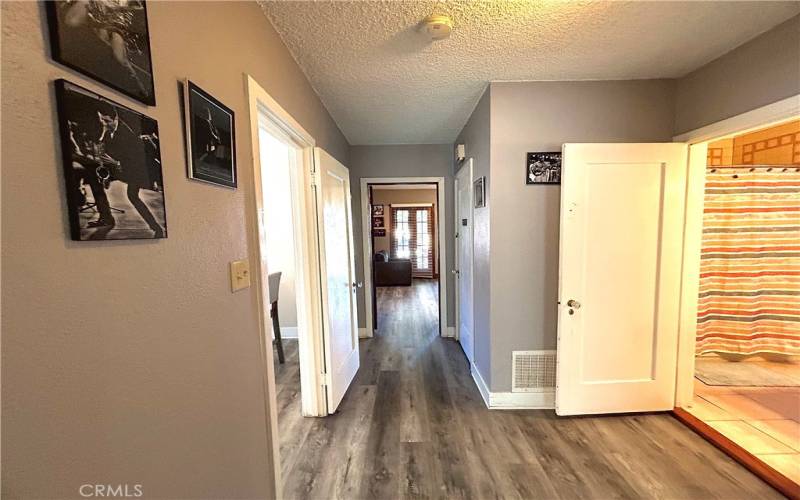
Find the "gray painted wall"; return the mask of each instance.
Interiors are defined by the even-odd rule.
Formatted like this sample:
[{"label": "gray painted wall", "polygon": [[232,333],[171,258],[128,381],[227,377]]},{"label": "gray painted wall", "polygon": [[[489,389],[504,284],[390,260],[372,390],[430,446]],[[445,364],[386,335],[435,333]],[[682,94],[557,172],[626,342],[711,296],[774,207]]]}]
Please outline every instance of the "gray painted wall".
[{"label": "gray painted wall", "polygon": [[[490,254],[490,212],[492,205],[492,198],[488,197],[485,208],[475,209],[473,225],[473,314],[474,362],[484,381],[490,385],[491,373],[491,334],[490,321],[491,317],[490,298],[491,269],[489,264]],[[491,185],[490,157],[491,145],[490,141],[491,121],[491,87],[487,86],[474,111],[457,138],[456,143],[464,143],[467,158],[473,158],[473,180],[485,175],[488,193]],[[457,170],[461,165],[454,165]]]},{"label": "gray painted wall", "polygon": [[[78,488],[83,483],[141,483],[146,498],[269,498],[275,495],[267,473],[263,368],[259,353],[258,311],[253,289],[231,294],[227,263],[247,256],[246,197],[251,181],[251,146],[243,72],[249,73],[330,152],[347,165],[349,146],[302,73],[255,2],[150,2],[148,8],[158,106],[148,108],[50,61],[42,2],[2,2],[2,416],[2,496],[8,498],[80,498]],[[170,238],[156,241],[76,242],[69,241],[52,81],[62,76],[152,116],[159,121]],[[187,180],[178,81],[188,76],[236,111],[239,190],[230,190]]]},{"label": "gray painted wall", "polygon": [[800,93],[800,16],[796,16],[678,80],[676,98],[676,118],[675,135],[713,123]]},{"label": "gray painted wall", "polygon": [[[350,174],[357,276],[359,281],[364,281],[363,251],[361,221],[361,207],[360,178],[365,177],[406,177],[417,176],[445,178],[445,235],[453,235],[453,173],[452,168],[453,148],[452,144],[428,144],[419,145],[351,146],[349,153],[349,164]],[[441,272],[445,273],[447,281],[448,326],[452,326],[454,319],[454,280],[450,271],[454,257],[452,238],[448,237],[446,250],[447,268],[442,267]],[[358,292],[358,320],[360,328],[365,326],[365,311],[364,288]]]},{"label": "gray painted wall", "polygon": [[512,350],[556,349],[558,253],[560,186],[528,186],[523,182],[526,151],[558,151],[564,142],[638,142],[669,141],[676,135],[800,93],[800,16],[795,17],[678,80],[491,83],[456,141],[466,143],[467,156],[475,158],[475,176],[486,175],[489,192],[487,207],[475,213],[475,319],[476,365],[493,392],[510,391]]},{"label": "gray painted wall", "polygon": [[560,151],[561,145],[568,142],[651,142],[670,141],[673,130],[674,82],[668,80],[491,83],[491,178],[489,197],[491,208],[491,391],[510,391],[512,350],[551,349],[556,348],[560,185],[525,185],[525,154],[530,151]]}]

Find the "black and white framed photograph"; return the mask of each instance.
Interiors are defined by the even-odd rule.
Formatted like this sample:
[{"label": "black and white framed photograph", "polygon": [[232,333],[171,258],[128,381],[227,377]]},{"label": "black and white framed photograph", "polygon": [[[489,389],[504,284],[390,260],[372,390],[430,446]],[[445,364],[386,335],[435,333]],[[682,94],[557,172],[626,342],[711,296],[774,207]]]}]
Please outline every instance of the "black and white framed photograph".
[{"label": "black and white framed photograph", "polygon": [[68,214],[72,239],[79,241],[167,238],[166,213],[158,127],[155,120],[61,78],[55,84]]},{"label": "black and white framed photograph", "polygon": [[372,228],[374,229],[379,228],[383,228],[385,227],[385,223],[383,215],[379,217],[373,217],[372,220]]},{"label": "black and white framed photograph", "polygon": [[384,211],[384,205],[382,204],[374,204],[376,205],[372,205],[372,216],[377,217],[383,217],[385,212]]},{"label": "black and white framed photograph", "polygon": [[76,1],[59,0],[46,2],[52,59],[147,105],[155,105],[155,96],[146,2],[142,0],[112,1],[92,0]]},{"label": "black and white framed photograph", "polygon": [[560,184],[561,180],[561,166],[562,152],[528,152],[526,160],[526,184]]},{"label": "black and white framed photograph", "polygon": [[215,98],[187,79],[184,83],[184,101],[188,164],[188,174],[190,178],[232,188],[237,188],[237,178],[235,148],[235,121],[234,112]]},{"label": "black and white framed photograph", "polygon": [[481,176],[475,180],[473,184],[474,196],[474,208],[480,208],[485,207],[486,203],[485,181],[485,177]]},{"label": "black and white framed photograph", "polygon": [[378,228],[372,230],[374,238],[375,237],[385,237],[386,235],[386,229],[384,228]]}]

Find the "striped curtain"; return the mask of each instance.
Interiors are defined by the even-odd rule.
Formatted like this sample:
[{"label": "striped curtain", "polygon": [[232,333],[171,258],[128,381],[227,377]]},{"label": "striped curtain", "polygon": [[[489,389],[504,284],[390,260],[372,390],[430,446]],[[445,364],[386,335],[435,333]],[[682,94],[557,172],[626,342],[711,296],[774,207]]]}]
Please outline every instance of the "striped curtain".
[{"label": "striped curtain", "polygon": [[723,352],[749,355],[766,352],[793,355],[800,355],[800,167],[760,167],[708,168],[706,179],[696,353]]}]

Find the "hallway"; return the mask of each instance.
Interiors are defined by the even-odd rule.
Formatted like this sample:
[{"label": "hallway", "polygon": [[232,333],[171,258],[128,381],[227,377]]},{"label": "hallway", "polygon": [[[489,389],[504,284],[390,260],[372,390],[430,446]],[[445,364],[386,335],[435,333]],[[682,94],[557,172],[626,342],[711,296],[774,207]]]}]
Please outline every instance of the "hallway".
[{"label": "hallway", "polygon": [[296,342],[289,342],[286,365],[279,366],[277,376],[284,498],[326,499],[331,498],[628,498],[651,497],[690,498],[781,498],[771,488],[668,415],[644,415],[613,417],[557,418],[553,411],[488,411],[472,379],[464,356],[456,342],[437,336],[437,295],[435,282],[416,281],[413,287],[379,287],[378,298],[383,328],[371,339],[361,340],[361,368],[338,413],[327,418],[301,418]]}]

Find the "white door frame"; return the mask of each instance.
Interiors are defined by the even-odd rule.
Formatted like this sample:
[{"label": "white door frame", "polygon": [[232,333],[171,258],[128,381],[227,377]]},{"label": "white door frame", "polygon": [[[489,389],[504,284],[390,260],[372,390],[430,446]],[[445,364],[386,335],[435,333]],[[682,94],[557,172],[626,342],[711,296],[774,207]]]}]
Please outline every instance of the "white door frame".
[{"label": "white door frame", "polygon": [[273,477],[274,490],[268,497],[281,498],[282,494],[275,378],[272,345],[272,324],[270,320],[265,277],[268,273],[266,263],[262,258],[262,241],[260,229],[263,225],[263,214],[259,134],[259,116],[265,114],[270,122],[288,135],[303,149],[303,166],[293,173],[293,184],[296,189],[293,211],[297,217],[295,241],[297,279],[299,351],[301,374],[301,393],[303,412],[306,416],[327,416],[326,400],[323,390],[321,370],[323,356],[319,280],[319,255],[316,243],[316,227],[311,182],[315,139],[248,74],[244,74],[244,85],[248,100],[252,169],[244,168],[243,172],[248,178],[244,184],[248,246],[248,257],[251,264],[251,277],[258,316],[258,342],[262,364],[263,385],[265,400],[266,432],[270,453],[266,460]]},{"label": "white door frame", "polygon": [[728,136],[766,127],[797,118],[800,114],[800,94],[782,100],[682,134],[672,138],[676,142],[685,142],[689,144],[689,150],[685,214],[681,293],[675,407],[683,407],[691,403],[694,396],[694,370],[697,314],[700,267],[700,258],[705,180],[706,154],[708,142]]},{"label": "white door frame", "polygon": [[439,277],[440,311],[439,317],[440,335],[446,337],[453,335],[447,326],[447,303],[446,274],[447,270],[446,233],[444,177],[369,177],[371,178],[360,178],[362,238],[365,306],[365,331],[360,333],[360,337],[369,338],[373,336],[373,327],[374,323],[372,297],[372,267],[373,257],[371,231],[371,209],[369,201],[369,184],[403,184],[416,183],[437,184],[437,207],[439,250]]},{"label": "white door frame", "polygon": [[[453,230],[454,238],[460,235],[460,213],[458,208],[459,200],[459,191],[458,174],[462,168],[469,168],[469,178],[471,199],[474,195],[472,186],[474,171],[473,162],[473,158],[468,158],[464,162],[454,177],[454,222],[455,226]],[[457,341],[460,340],[460,289],[459,276],[455,281],[455,326],[454,337]],[[469,263],[470,269],[470,293],[474,302],[474,255],[472,255]],[[474,204],[472,199],[470,201],[470,228],[472,232],[470,239],[474,250]],[[455,256],[455,265],[459,272],[462,267],[458,241],[456,241],[454,250]],[[474,314],[472,327],[473,331],[473,350],[472,357],[474,360]]]}]

